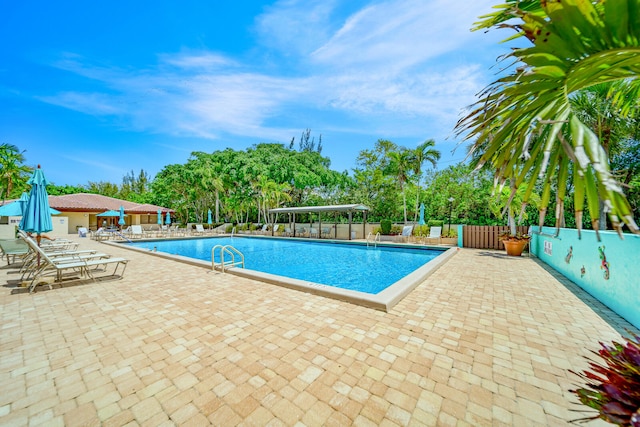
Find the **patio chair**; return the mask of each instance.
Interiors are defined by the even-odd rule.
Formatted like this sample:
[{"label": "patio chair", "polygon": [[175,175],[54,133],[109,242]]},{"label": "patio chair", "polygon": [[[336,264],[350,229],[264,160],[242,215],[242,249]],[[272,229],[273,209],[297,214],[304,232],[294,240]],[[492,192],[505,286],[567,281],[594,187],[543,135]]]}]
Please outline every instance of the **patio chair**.
[{"label": "patio chair", "polygon": [[408,242],[408,241],[412,234],[413,230],[413,225],[409,225],[403,227],[401,235],[398,236],[397,241],[404,242]]},{"label": "patio chair", "polygon": [[330,237],[331,232],[331,228],[329,227],[323,227],[321,230],[321,237]]},{"label": "patio chair", "polygon": [[134,238],[143,238],[145,235],[144,231],[141,225],[132,225],[128,228],[130,228],[129,237],[133,239]]},{"label": "patio chair", "polygon": [[16,256],[24,260],[29,253],[29,246],[21,239],[4,239],[0,241],[0,248],[3,257],[6,256],[8,265],[15,261]]},{"label": "patio chair", "polygon": [[[74,251],[47,253],[52,262],[59,264],[65,264],[73,262],[91,260],[111,258],[111,255],[93,250],[86,250],[82,251]],[[20,271],[21,275],[21,280],[29,280],[37,273],[41,262],[37,252],[31,250]]]},{"label": "patio chair", "polygon": [[206,232],[203,226],[203,224],[195,224],[195,234],[204,235]]},{"label": "patio chair", "polygon": [[66,262],[58,261],[48,253],[40,248],[33,240],[27,238],[23,240],[29,245],[31,250],[35,252],[38,258],[38,264],[33,273],[32,279],[29,285],[29,293],[33,292],[37,286],[48,272],[55,271],[55,276],[54,283],[62,283],[64,272],[70,272],[75,274],[73,278],[77,276],[81,279],[87,277],[95,280],[95,273],[102,267],[106,273],[108,265],[116,264],[114,270],[110,276],[116,276],[119,266],[125,264],[119,276],[121,278],[129,260],[124,258],[110,258],[90,259],[74,258]]},{"label": "patio chair", "polygon": [[437,240],[438,244],[442,243],[441,242],[441,237],[442,227],[440,226],[431,226],[430,229],[429,235],[425,237],[425,244],[428,244],[430,240]]},{"label": "patio chair", "polygon": [[112,232],[108,231],[102,227],[101,227],[96,230],[96,231],[91,233],[91,237],[92,239],[97,241],[108,240],[112,237]]},{"label": "patio chair", "polygon": [[285,227],[283,234],[286,237],[292,237],[293,235],[293,233],[291,227]]},{"label": "patio chair", "polygon": [[314,238],[312,237],[318,238],[318,229],[313,227],[311,227],[309,231],[309,237],[312,238]]}]

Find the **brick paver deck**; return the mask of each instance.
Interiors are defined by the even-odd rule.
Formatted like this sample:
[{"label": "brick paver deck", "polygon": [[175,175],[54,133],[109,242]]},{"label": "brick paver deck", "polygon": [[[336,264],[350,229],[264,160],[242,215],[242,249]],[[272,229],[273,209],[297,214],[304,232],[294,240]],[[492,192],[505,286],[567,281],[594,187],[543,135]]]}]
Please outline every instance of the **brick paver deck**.
[{"label": "brick paver deck", "polygon": [[[567,421],[581,416],[569,409],[583,409],[569,391],[578,381],[567,369],[584,370],[589,350],[598,349],[598,341],[617,340],[629,325],[570,283],[563,282],[531,258],[508,258],[494,251],[462,250],[388,313],[378,311],[117,248],[81,238],[83,248],[98,247],[103,251],[132,259],[123,279],[51,289],[41,288],[34,294],[18,293],[12,284],[0,288],[0,425],[23,426],[221,425],[290,426],[402,426],[406,425],[487,426],[567,425]],[[14,268],[0,268],[0,284],[11,283],[18,277]]]}]

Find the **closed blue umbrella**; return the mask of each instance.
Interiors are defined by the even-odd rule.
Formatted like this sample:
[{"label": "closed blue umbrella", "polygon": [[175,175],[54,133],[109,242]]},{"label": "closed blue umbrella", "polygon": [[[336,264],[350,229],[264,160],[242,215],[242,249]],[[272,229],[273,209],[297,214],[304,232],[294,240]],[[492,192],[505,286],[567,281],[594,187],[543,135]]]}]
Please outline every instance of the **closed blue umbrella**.
[{"label": "closed blue umbrella", "polygon": [[170,225],[171,224],[171,220],[170,213],[168,210],[166,214],[166,219],[165,223],[166,225]]},{"label": "closed blue umbrella", "polygon": [[207,222],[210,226],[213,222],[212,221],[212,213],[210,209],[208,211],[208,218]]},{"label": "closed blue umbrella", "polygon": [[162,215],[162,211],[160,210],[158,210],[157,213],[157,224],[162,225],[163,223]]},{"label": "closed blue umbrella", "polygon": [[125,225],[125,223],[124,216],[125,216],[124,212],[124,208],[122,205],[120,208],[119,220],[118,223],[120,226]]},{"label": "closed blue umbrella", "polygon": [[425,223],[424,218],[424,214],[425,208],[424,203],[421,203],[420,206],[419,219],[418,224],[420,225],[424,225]]},{"label": "closed blue umbrella", "polygon": [[29,199],[26,204],[23,216],[19,226],[20,229],[29,233],[36,233],[38,245],[39,243],[41,234],[47,232],[52,231],[53,227],[51,217],[50,209],[46,187],[48,183],[39,165],[27,183],[31,185],[31,189]]}]

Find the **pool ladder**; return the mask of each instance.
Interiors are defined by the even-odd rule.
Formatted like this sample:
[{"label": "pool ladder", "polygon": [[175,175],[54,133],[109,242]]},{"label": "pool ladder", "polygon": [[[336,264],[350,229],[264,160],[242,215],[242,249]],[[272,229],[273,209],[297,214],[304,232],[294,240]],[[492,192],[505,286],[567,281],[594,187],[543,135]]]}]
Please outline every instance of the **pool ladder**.
[{"label": "pool ladder", "polygon": [[[217,266],[224,273],[226,269],[238,266],[245,269],[244,255],[239,250],[234,247],[230,245],[217,245],[212,248],[211,254],[212,264],[212,269],[216,269]],[[219,255],[220,263],[216,265],[215,258],[215,253],[219,248]],[[230,260],[225,261],[225,254],[230,255]],[[236,255],[239,258],[236,262]]]},{"label": "pool ladder", "polygon": [[[375,247],[377,247],[377,242],[378,244],[381,240],[381,236],[379,232],[378,232],[373,239],[374,248]],[[370,239],[372,235],[372,234],[370,231],[367,236],[367,247],[369,247]]]}]

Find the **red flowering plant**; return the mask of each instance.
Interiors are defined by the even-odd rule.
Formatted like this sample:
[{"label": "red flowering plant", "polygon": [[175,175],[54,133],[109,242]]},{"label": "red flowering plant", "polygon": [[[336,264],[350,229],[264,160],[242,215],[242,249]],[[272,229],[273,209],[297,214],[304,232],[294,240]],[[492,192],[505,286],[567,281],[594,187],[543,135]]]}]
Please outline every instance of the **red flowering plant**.
[{"label": "red flowering plant", "polygon": [[614,341],[612,346],[601,343],[602,348],[597,352],[592,352],[604,360],[605,364],[597,363],[591,360],[589,361],[590,370],[580,373],[572,372],[587,381],[585,387],[569,391],[577,395],[581,403],[599,412],[595,415],[573,421],[584,422],[599,419],[621,426],[640,427],[640,335],[632,338],[625,338],[626,344],[621,344]]}]

